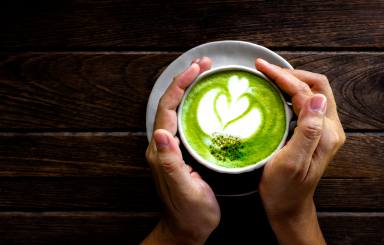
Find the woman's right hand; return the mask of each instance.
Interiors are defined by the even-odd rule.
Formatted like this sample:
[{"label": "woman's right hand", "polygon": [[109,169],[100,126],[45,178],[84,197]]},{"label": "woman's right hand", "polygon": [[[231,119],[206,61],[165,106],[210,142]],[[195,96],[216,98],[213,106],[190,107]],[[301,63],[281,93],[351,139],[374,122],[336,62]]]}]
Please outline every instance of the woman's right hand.
[{"label": "woman's right hand", "polygon": [[269,220],[278,239],[281,244],[320,244],[325,243],[317,220],[316,210],[313,200],[313,196],[317,185],[327,166],[337,151],[343,144],[345,140],[345,135],[337,113],[335,100],[327,78],[322,75],[305,71],[284,69],[268,63],[259,58],[256,62],[257,69],[269,77],[285,92],[292,97],[294,111],[298,117],[297,126],[292,137],[265,167],[263,173],[259,187],[261,197]]},{"label": "woman's right hand", "polygon": [[180,103],[185,90],[199,74],[211,68],[212,61],[207,56],[194,61],[187,69],[175,78],[161,98],[158,107],[155,120],[153,137],[147,149],[146,156],[151,168],[158,192],[165,205],[165,212],[161,220],[155,228],[141,244],[204,244],[206,240],[213,230],[218,226],[220,219],[220,209],[214,193],[208,184],[202,179],[200,175],[184,162],[178,139],[175,135],[177,130],[177,115],[176,110]]}]

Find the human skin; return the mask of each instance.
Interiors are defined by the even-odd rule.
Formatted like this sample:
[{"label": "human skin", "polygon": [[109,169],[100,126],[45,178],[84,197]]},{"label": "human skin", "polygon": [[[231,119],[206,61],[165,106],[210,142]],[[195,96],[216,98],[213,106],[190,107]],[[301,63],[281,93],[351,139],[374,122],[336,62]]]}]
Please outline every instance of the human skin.
[{"label": "human skin", "polygon": [[185,164],[179,147],[179,141],[175,136],[177,129],[177,115],[176,110],[181,100],[185,90],[198,75],[211,67],[211,59],[204,57],[194,61],[186,70],[175,78],[160,100],[155,120],[153,137],[146,151],[146,156],[151,168],[158,192],[166,208],[164,216],[155,228],[141,244],[203,244],[214,229],[218,226],[220,219],[220,209],[213,191],[197,172],[193,171],[189,165]]},{"label": "human skin", "polygon": [[[278,239],[281,244],[321,244],[325,243],[317,220],[316,211],[313,201],[313,193],[330,160],[346,139],[337,114],[335,101],[327,79],[323,75],[297,70],[290,71],[270,64],[263,60],[258,59],[256,63],[257,69],[269,76],[284,91],[292,97],[294,111],[298,116],[298,125],[292,137],[289,141],[264,168],[263,174],[259,187],[263,203],[269,220]],[[155,120],[153,137],[147,149],[146,156],[152,171],[158,192],[165,205],[165,212],[163,217],[155,228],[145,239],[141,244],[203,244],[211,233],[218,226],[220,219],[220,209],[212,189],[193,169],[184,162],[179,146],[179,140],[175,137],[177,130],[177,118],[176,109],[180,102],[185,90],[199,74],[211,67],[211,59],[204,57],[194,61],[186,70],[175,78],[160,100]]]},{"label": "human skin", "polygon": [[345,135],[337,113],[336,104],[328,79],[322,75],[306,71],[283,69],[258,58],[255,66],[274,81],[284,91],[291,96],[294,111],[298,118],[297,126],[292,137],[273,159],[265,165],[259,187],[260,195],[270,223],[277,237],[280,244],[325,244],[318,222],[313,197],[316,187],[327,166],[332,158],[345,141]]}]

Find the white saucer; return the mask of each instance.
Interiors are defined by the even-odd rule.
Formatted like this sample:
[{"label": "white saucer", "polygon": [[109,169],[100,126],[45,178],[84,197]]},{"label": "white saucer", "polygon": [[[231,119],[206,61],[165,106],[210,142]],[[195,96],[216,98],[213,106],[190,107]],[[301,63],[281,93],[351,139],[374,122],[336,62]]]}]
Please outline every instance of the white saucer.
[{"label": "white saucer", "polygon": [[285,68],[293,69],[293,67],[282,57],[270,50],[262,46],[252,43],[241,41],[219,41],[203,44],[191,49],[184,53],[172,62],[163,72],[158,78],[150,94],[147,106],[146,117],[146,128],[148,140],[152,138],[153,126],[159,100],[169,85],[172,81],[173,77],[180,73],[187,68],[194,59],[205,56],[210,57],[213,61],[213,67],[217,67],[229,65],[240,65],[255,69],[255,62],[256,58],[262,58],[273,64],[275,64]]}]

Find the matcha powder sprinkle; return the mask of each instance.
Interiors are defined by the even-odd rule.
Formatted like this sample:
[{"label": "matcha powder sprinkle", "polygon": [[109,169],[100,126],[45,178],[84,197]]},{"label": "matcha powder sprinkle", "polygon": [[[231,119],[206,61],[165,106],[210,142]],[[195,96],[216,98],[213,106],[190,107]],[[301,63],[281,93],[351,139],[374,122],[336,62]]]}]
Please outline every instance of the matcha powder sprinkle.
[{"label": "matcha powder sprinkle", "polygon": [[222,161],[233,161],[238,160],[243,157],[243,154],[241,150],[245,147],[242,143],[240,138],[235,136],[216,133],[215,132],[212,136],[212,142],[210,146],[209,147],[210,152],[217,160]]}]

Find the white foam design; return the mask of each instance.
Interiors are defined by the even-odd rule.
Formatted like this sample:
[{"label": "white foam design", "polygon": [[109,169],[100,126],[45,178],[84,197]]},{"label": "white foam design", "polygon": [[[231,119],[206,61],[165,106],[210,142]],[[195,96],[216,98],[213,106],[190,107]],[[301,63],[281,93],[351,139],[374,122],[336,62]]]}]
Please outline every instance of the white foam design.
[{"label": "white foam design", "polygon": [[[214,89],[206,93],[201,100],[198,107],[197,115],[199,124],[202,130],[207,134],[211,135],[214,133],[221,133],[228,134],[242,138],[246,138],[249,137],[257,131],[261,123],[261,114],[259,110],[255,108],[253,108],[245,115],[241,118],[229,124],[228,123],[242,115],[251,106],[249,99],[241,96],[250,91],[248,79],[244,78],[239,79],[238,76],[231,76],[227,84],[230,94],[230,99],[226,97],[226,95],[220,95],[217,100],[215,105],[215,98],[220,93],[220,89]],[[215,106],[219,115],[220,119],[215,115]]]}]

